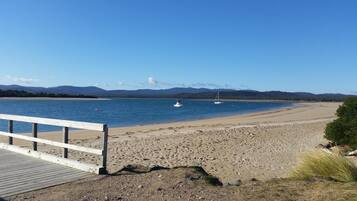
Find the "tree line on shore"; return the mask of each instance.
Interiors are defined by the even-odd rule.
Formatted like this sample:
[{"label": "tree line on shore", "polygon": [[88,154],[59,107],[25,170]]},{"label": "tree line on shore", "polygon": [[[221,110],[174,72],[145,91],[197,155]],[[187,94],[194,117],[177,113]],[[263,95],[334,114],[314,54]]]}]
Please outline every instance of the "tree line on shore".
[{"label": "tree line on shore", "polygon": [[47,93],[32,93],[24,91],[12,90],[0,90],[0,97],[40,97],[59,98],[97,98],[94,96],[76,95],[61,94]]}]

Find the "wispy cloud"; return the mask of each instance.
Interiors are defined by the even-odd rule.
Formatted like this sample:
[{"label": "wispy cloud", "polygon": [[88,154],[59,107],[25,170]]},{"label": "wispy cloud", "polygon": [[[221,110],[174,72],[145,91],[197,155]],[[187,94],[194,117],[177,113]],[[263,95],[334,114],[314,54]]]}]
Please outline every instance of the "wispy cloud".
[{"label": "wispy cloud", "polygon": [[116,83],[114,88],[118,87],[124,89],[136,89],[153,88],[160,89],[169,88],[180,87],[205,88],[209,88],[214,89],[218,88],[225,89],[231,89],[248,88],[247,86],[243,85],[238,88],[227,84],[220,84],[205,82],[190,83],[186,83],[168,82],[159,80],[152,76],[149,76],[145,81],[141,82],[135,82],[137,83],[123,81],[121,80]]},{"label": "wispy cloud", "polygon": [[231,86],[226,84],[222,85],[213,83],[206,83],[202,82],[194,83],[181,83],[167,82],[158,80],[153,77],[148,77],[148,85],[151,87],[161,88],[180,87],[184,87],[203,88],[232,88]]},{"label": "wispy cloud", "polygon": [[148,77],[148,84],[151,86],[156,86],[158,83],[159,82],[152,77]]},{"label": "wispy cloud", "polygon": [[24,84],[32,84],[39,81],[38,80],[38,79],[31,78],[19,77],[8,75],[6,77],[7,80],[15,83]]},{"label": "wispy cloud", "polygon": [[231,86],[227,84],[222,85],[213,83],[206,83],[198,82],[200,83],[196,83],[190,84],[190,87],[199,88],[231,88]]},{"label": "wispy cloud", "polygon": [[148,82],[150,81],[137,83],[132,83],[124,81],[117,81],[117,82],[114,88],[117,88],[118,87],[122,89],[133,89],[144,88],[148,86]]}]

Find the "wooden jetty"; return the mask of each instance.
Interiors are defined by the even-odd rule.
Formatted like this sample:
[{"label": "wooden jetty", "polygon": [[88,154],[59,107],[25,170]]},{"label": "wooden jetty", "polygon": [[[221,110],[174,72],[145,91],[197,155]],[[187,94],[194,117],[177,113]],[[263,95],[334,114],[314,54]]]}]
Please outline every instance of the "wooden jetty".
[{"label": "wooden jetty", "polygon": [[[0,114],[0,120],[4,120],[8,122],[8,132],[0,131],[0,136],[6,136],[8,139],[6,143],[0,141],[0,199],[13,195],[44,188],[73,181],[98,174],[105,174],[107,165],[108,127],[104,124],[100,124],[72,121],[24,116]],[[101,149],[96,149],[70,144],[68,143],[69,135],[69,128],[82,129],[102,132],[102,145]],[[39,124],[63,127],[63,142],[59,142],[38,138],[38,126]],[[100,165],[94,164],[89,164],[68,158],[68,150],[73,150],[101,156],[101,161]],[[32,136],[17,134],[14,133],[14,121],[32,123]],[[59,147],[63,149],[62,157],[57,156],[37,151],[38,143]],[[32,142],[32,149],[25,148],[14,145],[13,138]]]}]

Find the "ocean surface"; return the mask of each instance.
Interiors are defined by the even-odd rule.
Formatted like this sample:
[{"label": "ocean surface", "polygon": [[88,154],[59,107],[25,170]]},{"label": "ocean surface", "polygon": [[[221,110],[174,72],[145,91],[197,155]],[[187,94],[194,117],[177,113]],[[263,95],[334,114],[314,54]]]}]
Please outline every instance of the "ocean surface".
[{"label": "ocean surface", "polygon": [[[123,99],[101,100],[23,100],[14,100],[4,99],[0,101],[0,114],[11,114],[61,119],[99,123],[104,123],[109,125],[109,127],[117,127],[149,124],[156,123],[173,122],[185,120],[192,120],[232,115],[237,114],[243,114],[261,111],[265,111],[290,106],[294,103],[286,102],[262,102],[240,101],[227,101],[220,105],[214,105],[212,101],[204,100],[183,100],[184,107],[180,108],[173,108],[176,100],[172,99]],[[31,124],[14,122],[14,132],[27,132],[31,131]],[[50,131],[59,130],[62,128],[39,125],[39,131]],[[5,132],[7,122],[0,119],[0,129]]]}]

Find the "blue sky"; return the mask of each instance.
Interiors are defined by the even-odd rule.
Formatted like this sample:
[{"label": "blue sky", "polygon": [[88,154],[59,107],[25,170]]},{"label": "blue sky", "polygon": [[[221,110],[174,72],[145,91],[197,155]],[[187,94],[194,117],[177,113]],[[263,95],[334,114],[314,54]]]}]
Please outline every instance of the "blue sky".
[{"label": "blue sky", "polygon": [[242,1],[234,0],[149,0],[126,0],[104,1],[85,0],[81,1],[49,0],[0,0],[0,84],[16,84],[36,86],[46,86],[69,85],[88,86],[93,85],[109,89],[162,88],[187,86],[216,88],[220,87],[242,89],[323,92],[357,93],[357,0],[251,0]]}]

